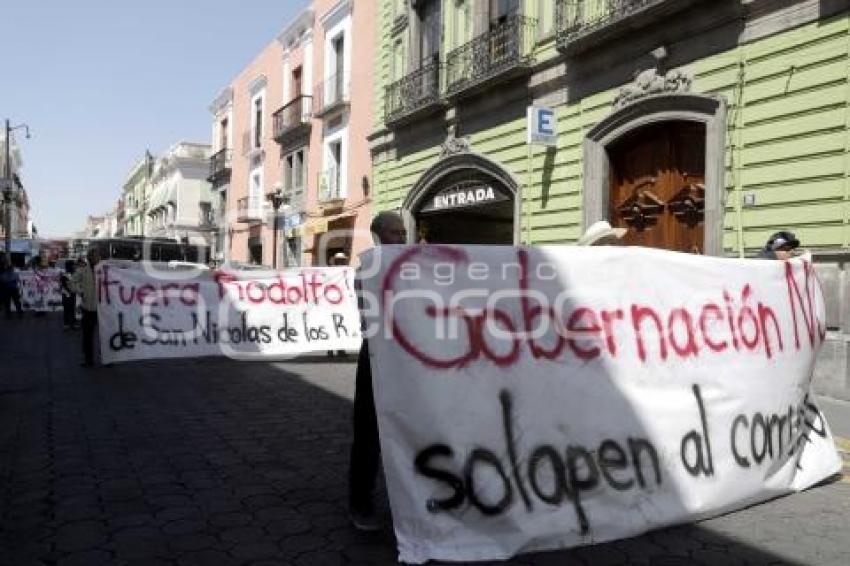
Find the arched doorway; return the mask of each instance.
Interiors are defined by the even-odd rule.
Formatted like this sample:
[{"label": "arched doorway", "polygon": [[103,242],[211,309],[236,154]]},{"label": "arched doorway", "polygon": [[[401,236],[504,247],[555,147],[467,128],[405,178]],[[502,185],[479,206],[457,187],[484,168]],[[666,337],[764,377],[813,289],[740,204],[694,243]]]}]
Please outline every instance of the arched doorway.
[{"label": "arched doorway", "polygon": [[722,241],[726,107],[722,98],[688,93],[648,96],[615,112],[595,126],[586,136],[584,148],[584,226],[603,219],[614,225],[629,228],[625,243],[678,251],[722,255]]},{"label": "arched doorway", "polygon": [[423,174],[408,194],[402,206],[402,212],[408,232],[408,242],[413,243],[474,244],[487,245],[512,245],[518,243],[520,204],[517,197],[518,185],[511,175],[498,165],[480,155],[469,152],[445,157]]}]

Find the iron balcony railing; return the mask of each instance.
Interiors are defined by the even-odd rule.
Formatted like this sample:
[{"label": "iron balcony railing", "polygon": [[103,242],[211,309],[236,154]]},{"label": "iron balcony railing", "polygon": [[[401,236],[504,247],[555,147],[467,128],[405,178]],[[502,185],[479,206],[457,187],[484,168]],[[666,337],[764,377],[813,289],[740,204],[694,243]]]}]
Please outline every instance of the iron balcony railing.
[{"label": "iron balcony railing", "polygon": [[558,49],[565,52],[575,52],[593,36],[601,35],[608,36],[622,22],[629,20],[628,24],[623,26],[623,30],[632,30],[638,16],[647,16],[646,21],[652,21],[651,17],[654,11],[657,18],[661,14],[668,14],[692,4],[696,0],[557,0],[556,9],[556,29]]},{"label": "iron balcony railing", "polygon": [[306,95],[299,95],[275,112],[273,116],[273,134],[274,138],[278,143],[282,143],[286,134],[292,134],[303,129],[309,128],[312,115],[312,96]]},{"label": "iron balcony railing", "polygon": [[210,182],[216,184],[229,179],[231,170],[232,150],[227,147],[213,154],[210,158],[210,169],[208,179]]},{"label": "iron balcony railing", "polygon": [[440,85],[440,75],[442,66],[436,57],[432,62],[411,73],[386,87],[385,96],[385,120],[387,124],[396,124],[416,113],[439,103],[441,98]]},{"label": "iron balcony railing", "polygon": [[473,87],[509,72],[528,68],[533,61],[533,49],[536,36],[536,20],[517,14],[513,14],[500,23],[494,25],[487,31],[460,47],[448,53],[446,60],[446,94],[450,96],[457,95]]},{"label": "iron balcony railing", "polygon": [[350,87],[348,74],[343,72],[339,72],[330,76],[315,88],[314,93],[317,97],[316,104],[316,113],[322,114],[342,105],[348,104],[350,100]]},{"label": "iron balcony railing", "polygon": [[263,214],[263,201],[262,197],[250,196],[248,197],[244,197],[237,200],[237,222],[245,222],[262,220]]},{"label": "iron balcony railing", "polygon": [[341,169],[337,166],[332,166],[320,174],[319,179],[319,198],[320,202],[327,202],[341,199]]}]

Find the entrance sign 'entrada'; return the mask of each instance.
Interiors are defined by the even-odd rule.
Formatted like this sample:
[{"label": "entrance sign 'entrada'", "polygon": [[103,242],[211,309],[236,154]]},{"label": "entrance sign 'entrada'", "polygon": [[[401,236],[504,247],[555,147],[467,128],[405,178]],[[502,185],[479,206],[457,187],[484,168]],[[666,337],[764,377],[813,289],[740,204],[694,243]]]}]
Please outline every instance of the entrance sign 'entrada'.
[{"label": "entrance sign 'entrada'", "polygon": [[376,299],[366,311],[383,458],[401,561],[503,559],[520,552],[576,546],[632,536],[651,529],[715,515],[806,488],[839,471],[841,464],[824,418],[808,394],[815,357],[826,334],[823,296],[809,257],[779,262],[709,258],[638,248],[532,248],[425,246],[407,247],[384,246],[363,256],[364,296]]},{"label": "entrance sign 'entrada'", "polygon": [[423,213],[432,212],[506,201],[508,197],[499,190],[495,190],[492,186],[475,183],[460,183],[437,192],[430,201],[419,211]]},{"label": "entrance sign 'entrada'", "polygon": [[360,321],[352,281],[353,269],[340,267],[295,269],[275,272],[218,271],[210,272],[152,271],[137,264],[122,265],[103,261],[98,267],[98,318],[103,361],[110,362],[157,358],[193,357],[223,355],[245,359],[295,355],[308,352],[360,348]]}]

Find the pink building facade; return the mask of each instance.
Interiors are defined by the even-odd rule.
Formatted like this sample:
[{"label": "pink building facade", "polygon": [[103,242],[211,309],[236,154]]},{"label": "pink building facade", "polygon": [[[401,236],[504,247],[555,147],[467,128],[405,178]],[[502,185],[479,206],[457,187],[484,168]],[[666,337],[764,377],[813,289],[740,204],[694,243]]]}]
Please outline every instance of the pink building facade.
[{"label": "pink building facade", "polygon": [[[316,1],[298,15],[218,96],[210,108],[214,116],[209,178],[218,196],[220,260],[271,266],[324,265],[332,258],[344,255],[348,263],[372,243],[367,229],[371,218],[371,163],[367,137],[372,121],[376,3],[370,0]],[[278,207],[275,231],[275,203]]]}]

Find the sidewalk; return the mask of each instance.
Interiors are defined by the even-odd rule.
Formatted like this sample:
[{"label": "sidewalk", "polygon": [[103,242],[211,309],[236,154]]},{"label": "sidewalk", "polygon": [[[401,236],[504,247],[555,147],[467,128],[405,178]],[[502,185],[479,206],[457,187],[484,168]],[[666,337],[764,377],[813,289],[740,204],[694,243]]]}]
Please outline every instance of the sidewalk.
[{"label": "sidewalk", "polygon": [[[79,367],[79,333],[62,332],[58,314],[10,322],[0,319],[0,565],[169,565],[292,564],[301,566],[395,564],[396,550],[390,529],[369,537],[350,530],[346,516],[346,482],[354,361],[332,362],[321,359],[283,363],[241,363],[220,359],[144,362],[87,370]],[[698,525],[665,530],[634,539],[572,551],[523,556],[506,564],[659,564],[845,564],[850,521],[850,484],[838,482]]]}]

